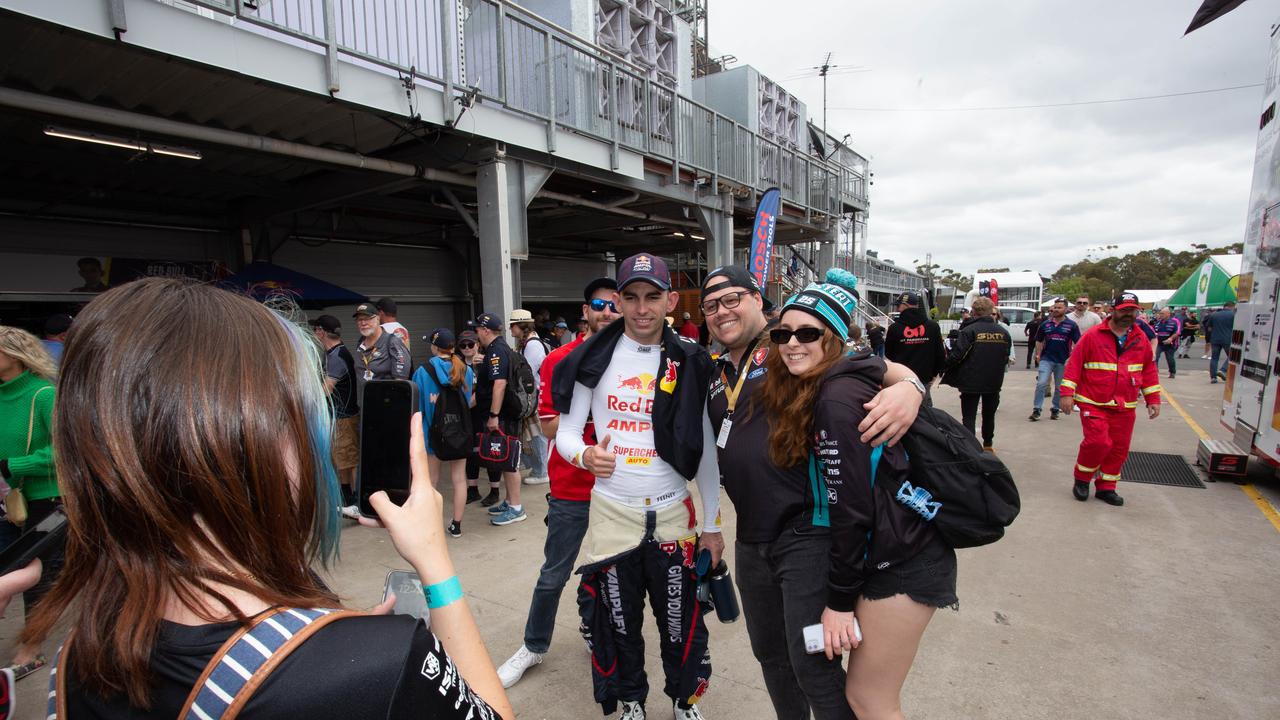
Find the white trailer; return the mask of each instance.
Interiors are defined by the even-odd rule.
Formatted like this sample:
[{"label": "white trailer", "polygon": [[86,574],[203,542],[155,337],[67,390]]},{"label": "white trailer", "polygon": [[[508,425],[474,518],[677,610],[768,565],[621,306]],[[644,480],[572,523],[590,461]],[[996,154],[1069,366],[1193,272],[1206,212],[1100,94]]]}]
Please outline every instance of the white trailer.
[{"label": "white trailer", "polygon": [[1280,313],[1280,150],[1276,145],[1280,122],[1276,116],[1278,74],[1280,70],[1280,25],[1272,25],[1270,58],[1259,122],[1259,130],[1241,271],[1237,293],[1239,300],[1228,359],[1226,384],[1223,397],[1221,422],[1232,432],[1235,445],[1275,466],[1280,466],[1280,352],[1276,321]]}]

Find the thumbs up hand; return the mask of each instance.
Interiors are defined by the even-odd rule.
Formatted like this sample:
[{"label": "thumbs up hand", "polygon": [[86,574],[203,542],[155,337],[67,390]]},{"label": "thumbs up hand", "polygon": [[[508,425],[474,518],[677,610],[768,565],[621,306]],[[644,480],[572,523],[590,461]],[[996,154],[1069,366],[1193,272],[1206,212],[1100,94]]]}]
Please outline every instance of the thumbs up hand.
[{"label": "thumbs up hand", "polygon": [[588,471],[598,478],[609,478],[613,474],[616,463],[616,456],[613,451],[608,448],[612,437],[607,433],[601,441],[585,450],[583,454],[583,463]]}]

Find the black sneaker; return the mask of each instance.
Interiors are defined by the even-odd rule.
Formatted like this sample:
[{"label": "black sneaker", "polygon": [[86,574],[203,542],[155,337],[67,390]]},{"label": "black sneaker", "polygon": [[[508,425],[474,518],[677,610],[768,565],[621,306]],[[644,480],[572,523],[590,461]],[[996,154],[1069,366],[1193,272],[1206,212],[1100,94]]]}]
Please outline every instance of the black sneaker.
[{"label": "black sneaker", "polygon": [[1073,494],[1076,500],[1083,502],[1087,501],[1089,493],[1090,483],[1088,482],[1076,480],[1073,489]]},{"label": "black sneaker", "polygon": [[1050,416],[1051,420],[1058,420],[1060,415],[1060,409],[1052,409]]},{"label": "black sneaker", "polygon": [[481,497],[478,488],[473,486],[468,486],[466,500],[466,504],[469,504],[480,501]]},{"label": "black sneaker", "polygon": [[1033,422],[1040,420],[1041,415],[1041,410],[1037,408],[1033,410],[1032,414],[1031,414],[1028,419]]},{"label": "black sneaker", "polygon": [[456,521],[451,521],[447,528],[447,531],[450,536],[456,538],[461,537],[462,533],[460,523]]},{"label": "black sneaker", "polygon": [[1123,506],[1125,500],[1113,490],[1105,490],[1103,491],[1098,491],[1094,494],[1096,498],[1112,506]]},{"label": "black sneaker", "polygon": [[491,489],[489,493],[480,501],[482,506],[487,507],[492,506],[500,501],[500,494],[498,489]]}]

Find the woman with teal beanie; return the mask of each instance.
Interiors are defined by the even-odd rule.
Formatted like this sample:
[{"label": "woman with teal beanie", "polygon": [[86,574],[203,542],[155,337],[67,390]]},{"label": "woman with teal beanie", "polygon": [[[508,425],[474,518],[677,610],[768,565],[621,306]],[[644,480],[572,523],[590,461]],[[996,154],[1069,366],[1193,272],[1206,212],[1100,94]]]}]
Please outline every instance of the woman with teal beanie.
[{"label": "woman with teal beanie", "polygon": [[[0,478],[3,482],[0,491],[6,491],[7,505],[13,505],[19,493],[27,505],[27,517],[22,527],[33,526],[56,509],[60,502],[60,493],[55,475],[51,437],[55,393],[56,367],[52,358],[34,335],[17,328],[0,326]],[[62,566],[63,547],[50,549],[41,559],[42,569],[38,583],[23,593],[27,613],[48,590]],[[45,664],[36,647],[20,645],[10,666],[18,680],[41,667]],[[13,513],[7,513],[6,519],[0,520],[0,547],[7,546],[21,534],[22,528],[7,520]]]}]

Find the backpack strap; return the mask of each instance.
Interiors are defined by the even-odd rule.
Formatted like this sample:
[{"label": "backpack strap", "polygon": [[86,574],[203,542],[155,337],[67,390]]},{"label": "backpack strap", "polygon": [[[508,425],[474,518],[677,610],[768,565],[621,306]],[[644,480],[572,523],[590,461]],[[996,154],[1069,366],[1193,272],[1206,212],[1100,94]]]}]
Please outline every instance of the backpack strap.
[{"label": "backpack strap", "polygon": [[234,720],[253,695],[281,663],[309,637],[328,624],[340,619],[365,614],[360,612],[332,609],[309,609],[287,608],[259,616],[251,626],[238,630],[216,653],[193,688],[179,716],[179,720]]},{"label": "backpack strap", "polygon": [[[330,623],[343,618],[366,615],[362,612],[332,609],[277,608],[266,612],[253,619],[250,625],[237,630],[214,655],[193,687],[179,715],[179,720],[234,720],[258,689],[289,655],[313,634]],[[60,662],[72,640],[71,632],[56,653],[50,671],[50,685],[46,720],[67,720],[65,672],[60,671]]]},{"label": "backpack strap", "polygon": [[817,459],[815,454],[810,451],[808,469],[812,495],[814,499],[814,507],[811,524],[818,527],[830,527],[829,510],[829,503],[826,484],[820,471],[820,463]]}]

